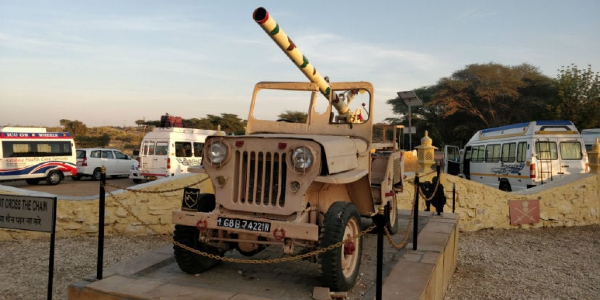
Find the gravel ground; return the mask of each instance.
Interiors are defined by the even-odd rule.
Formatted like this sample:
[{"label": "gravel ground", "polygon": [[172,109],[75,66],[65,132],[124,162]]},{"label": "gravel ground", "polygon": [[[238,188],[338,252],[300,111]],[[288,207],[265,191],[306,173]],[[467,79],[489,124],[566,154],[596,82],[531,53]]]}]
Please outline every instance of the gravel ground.
[{"label": "gravel ground", "polygon": [[[460,234],[458,266],[445,296],[444,300],[457,299],[465,300],[479,299],[600,299],[600,225],[578,227],[509,230],[485,230]],[[45,239],[0,242],[0,300],[47,299],[49,241]],[[96,272],[96,252],[97,242],[95,237],[78,237],[56,240],[53,299],[66,300],[68,285]],[[164,245],[166,240],[156,236],[144,237],[106,237],[104,266],[108,267]]]},{"label": "gravel ground", "polygon": [[459,234],[459,246],[458,265],[448,288],[444,299],[525,299],[529,300],[542,299],[600,299],[600,225],[576,227],[506,230],[485,230]]}]

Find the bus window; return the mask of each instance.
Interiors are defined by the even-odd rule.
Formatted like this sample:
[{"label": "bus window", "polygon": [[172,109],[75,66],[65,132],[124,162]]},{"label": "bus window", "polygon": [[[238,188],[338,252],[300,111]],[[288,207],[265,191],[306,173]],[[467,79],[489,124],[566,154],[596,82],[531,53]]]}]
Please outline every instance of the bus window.
[{"label": "bus window", "polygon": [[146,155],[154,155],[154,142],[149,141],[145,141],[147,142],[144,142],[143,150],[143,154]]},{"label": "bus window", "polygon": [[157,142],[156,145],[155,155],[167,155],[168,153],[168,143],[166,142]]},{"label": "bus window", "polygon": [[577,142],[561,142],[560,145],[561,158],[567,160],[578,160],[582,159],[581,143]]},{"label": "bus window", "polygon": [[555,142],[541,141],[537,141],[535,144],[535,148],[538,159],[543,160],[554,160],[558,159],[557,146]]},{"label": "bus window", "polygon": [[194,152],[194,156],[197,157],[201,157],[202,155],[202,150],[204,145],[203,143],[195,142],[193,144]]},{"label": "bus window", "polygon": [[516,157],[516,143],[506,143],[502,145],[502,150],[501,161],[504,162],[514,162]]},{"label": "bus window", "polygon": [[500,144],[491,144],[486,146],[486,154],[485,161],[488,162],[498,162],[500,159]]},{"label": "bus window", "polygon": [[474,146],[472,152],[472,158],[471,162],[483,162],[485,158],[485,149],[483,145],[481,146]]},{"label": "bus window", "polygon": [[176,157],[191,157],[192,155],[191,146],[191,142],[175,142],[175,145]]},{"label": "bus window", "polygon": [[527,158],[526,157],[527,151],[528,145],[527,147],[527,142],[519,142],[517,148],[517,162],[525,162]]}]

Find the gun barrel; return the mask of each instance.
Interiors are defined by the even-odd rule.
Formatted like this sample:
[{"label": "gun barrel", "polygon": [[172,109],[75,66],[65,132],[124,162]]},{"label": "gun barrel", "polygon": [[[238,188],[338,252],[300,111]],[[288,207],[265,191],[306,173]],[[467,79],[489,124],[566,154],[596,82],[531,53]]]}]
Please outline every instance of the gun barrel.
[{"label": "gun barrel", "polygon": [[296,46],[265,8],[259,7],[253,12],[253,18],[257,23],[261,27],[304,74],[310,81],[317,84],[321,93],[328,99],[331,92],[331,88],[327,82],[318,72],[314,67]]}]

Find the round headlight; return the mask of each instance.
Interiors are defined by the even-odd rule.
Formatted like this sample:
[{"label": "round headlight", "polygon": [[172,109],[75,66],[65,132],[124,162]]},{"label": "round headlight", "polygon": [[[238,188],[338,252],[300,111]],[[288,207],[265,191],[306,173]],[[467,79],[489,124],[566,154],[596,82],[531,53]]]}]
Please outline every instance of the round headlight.
[{"label": "round headlight", "polygon": [[211,164],[220,164],[224,162],[227,156],[228,149],[227,149],[226,145],[219,141],[218,141],[211,144],[210,145],[208,153],[208,157]]},{"label": "round headlight", "polygon": [[305,169],[310,167],[313,161],[313,155],[309,148],[305,147],[299,147],[295,149],[294,148],[292,155],[292,162],[295,168],[300,169]]}]

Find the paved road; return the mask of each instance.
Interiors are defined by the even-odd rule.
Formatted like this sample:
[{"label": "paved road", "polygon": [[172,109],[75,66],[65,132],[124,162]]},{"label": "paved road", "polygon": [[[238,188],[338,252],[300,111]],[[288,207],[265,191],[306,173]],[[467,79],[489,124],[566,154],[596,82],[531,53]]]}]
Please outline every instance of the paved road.
[{"label": "paved road", "polygon": [[[99,194],[99,181],[95,181],[88,178],[83,178],[78,181],[74,181],[70,178],[66,178],[57,185],[48,185],[45,181],[41,181],[38,185],[29,185],[23,180],[4,182],[0,182],[0,184],[29,190],[49,193],[57,195],[72,196],[90,196]],[[108,178],[107,182],[122,188],[126,188],[135,185],[131,179],[127,178]]]}]

